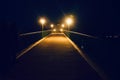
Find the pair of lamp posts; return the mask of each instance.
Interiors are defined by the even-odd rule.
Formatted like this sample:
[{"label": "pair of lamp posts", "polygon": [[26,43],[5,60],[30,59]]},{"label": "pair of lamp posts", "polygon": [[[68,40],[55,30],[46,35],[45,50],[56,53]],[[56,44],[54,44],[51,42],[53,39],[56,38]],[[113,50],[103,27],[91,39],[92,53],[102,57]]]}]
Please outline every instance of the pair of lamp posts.
[{"label": "pair of lamp posts", "polygon": [[[68,16],[65,20],[66,25],[67,23],[68,32],[70,30],[70,26],[73,22],[73,19],[69,17]],[[39,22],[41,23],[42,27],[42,37],[44,37],[43,34],[44,24],[46,23],[46,19],[44,18],[40,18]],[[55,27],[53,26],[55,25],[51,24],[51,28]],[[64,27],[64,24],[62,24],[62,27]]]}]

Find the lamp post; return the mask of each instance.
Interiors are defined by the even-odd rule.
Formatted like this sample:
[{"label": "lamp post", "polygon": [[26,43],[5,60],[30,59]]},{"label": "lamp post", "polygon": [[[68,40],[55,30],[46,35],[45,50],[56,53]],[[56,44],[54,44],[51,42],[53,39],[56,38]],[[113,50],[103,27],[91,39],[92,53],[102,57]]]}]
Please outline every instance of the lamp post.
[{"label": "lamp post", "polygon": [[62,24],[61,27],[64,28],[65,26],[66,25]]},{"label": "lamp post", "polygon": [[40,22],[42,26],[42,38],[43,36],[43,31],[44,25],[46,22],[45,18],[42,18],[41,17]]},{"label": "lamp post", "polygon": [[50,27],[53,28],[54,26],[54,24],[51,24]]},{"label": "lamp post", "polygon": [[66,23],[68,27],[68,32],[69,30],[70,25],[74,22],[73,21],[71,18],[67,18],[66,21]]},{"label": "lamp post", "polygon": [[69,18],[66,18],[65,22],[66,22],[68,29],[68,37],[70,37],[69,33],[70,27],[70,26],[73,22],[72,18],[68,17]]}]

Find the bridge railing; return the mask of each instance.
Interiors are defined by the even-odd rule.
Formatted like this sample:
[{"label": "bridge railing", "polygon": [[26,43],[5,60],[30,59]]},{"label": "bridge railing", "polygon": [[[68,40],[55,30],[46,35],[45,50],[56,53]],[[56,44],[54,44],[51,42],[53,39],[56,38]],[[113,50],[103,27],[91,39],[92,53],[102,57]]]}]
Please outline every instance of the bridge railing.
[{"label": "bridge railing", "polygon": [[18,51],[17,49],[18,53],[22,50],[26,48],[32,44],[44,37],[50,34],[51,32],[51,30],[44,30],[43,33],[43,37],[42,36],[42,31],[31,32],[27,33],[19,34],[18,41]]},{"label": "bridge railing", "polygon": [[41,34],[43,32],[44,36],[48,35],[51,31],[52,30],[43,30],[45,31],[39,31],[26,33],[21,34],[18,36],[23,36],[36,34]]},{"label": "bridge railing", "polygon": [[68,36],[80,49],[84,52],[88,59],[89,60],[93,62],[92,64],[94,64],[93,66],[94,68],[99,74],[103,79],[104,80],[109,80],[106,78],[109,78],[108,74],[105,70],[107,69],[104,67],[108,66],[105,64],[101,64],[104,62],[102,61],[107,61],[105,56],[107,56],[109,55],[105,53],[108,53],[106,52],[108,48],[106,47],[108,46],[106,41],[103,39],[102,38],[89,35],[85,34],[72,31],[66,31],[65,34],[68,35]]}]

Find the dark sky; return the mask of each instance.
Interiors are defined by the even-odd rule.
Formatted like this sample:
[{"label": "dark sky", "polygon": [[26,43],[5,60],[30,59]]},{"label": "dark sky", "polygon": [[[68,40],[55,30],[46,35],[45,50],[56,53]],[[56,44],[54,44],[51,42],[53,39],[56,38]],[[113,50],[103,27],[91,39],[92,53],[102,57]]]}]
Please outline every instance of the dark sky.
[{"label": "dark sky", "polygon": [[105,34],[111,35],[120,34],[119,24],[120,20],[119,2],[116,0],[2,0],[0,3],[0,8],[1,12],[0,13],[0,18],[1,22],[3,20],[9,22],[13,22],[17,23],[18,30],[20,33],[35,30],[32,28],[37,28],[32,26],[38,26],[37,19],[40,16],[45,16],[52,22],[56,22],[56,23],[64,17],[64,15],[68,14],[72,14],[75,15],[77,21],[75,26],[74,30],[85,33],[96,35],[107,35]]}]

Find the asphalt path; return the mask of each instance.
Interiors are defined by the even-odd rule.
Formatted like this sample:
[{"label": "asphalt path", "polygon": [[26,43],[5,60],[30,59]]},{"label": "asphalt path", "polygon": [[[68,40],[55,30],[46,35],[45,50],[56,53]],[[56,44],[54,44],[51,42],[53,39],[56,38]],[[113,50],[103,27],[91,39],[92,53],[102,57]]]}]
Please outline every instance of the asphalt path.
[{"label": "asphalt path", "polygon": [[81,54],[85,54],[79,51],[80,50],[65,34],[61,33],[53,33],[42,39],[30,46],[26,49],[19,55],[17,57],[17,62],[13,68],[10,72],[9,77],[8,75],[8,80],[102,80],[102,79],[98,74],[94,68],[89,64]]}]

